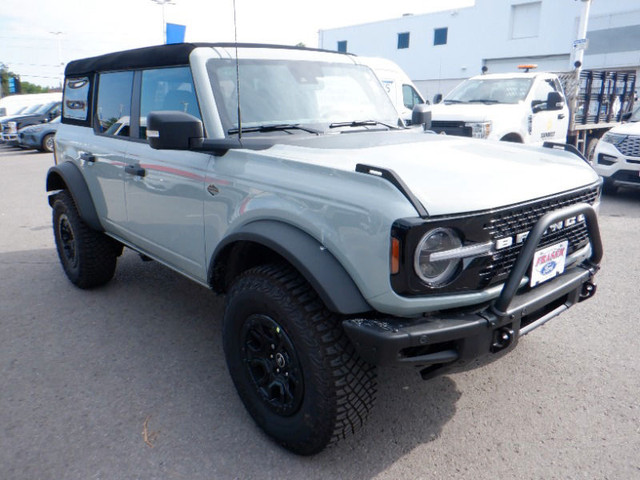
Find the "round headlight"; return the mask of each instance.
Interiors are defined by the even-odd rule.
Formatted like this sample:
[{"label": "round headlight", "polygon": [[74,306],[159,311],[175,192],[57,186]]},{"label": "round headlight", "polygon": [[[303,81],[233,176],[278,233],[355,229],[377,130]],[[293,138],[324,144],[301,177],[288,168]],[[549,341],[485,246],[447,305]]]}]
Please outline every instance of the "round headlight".
[{"label": "round headlight", "polygon": [[435,287],[444,285],[451,280],[458,270],[461,259],[459,258],[444,260],[431,261],[431,254],[462,247],[462,243],[459,237],[453,230],[446,228],[436,228],[426,233],[422,238],[416,250],[414,260],[414,268],[417,274],[427,285]]}]

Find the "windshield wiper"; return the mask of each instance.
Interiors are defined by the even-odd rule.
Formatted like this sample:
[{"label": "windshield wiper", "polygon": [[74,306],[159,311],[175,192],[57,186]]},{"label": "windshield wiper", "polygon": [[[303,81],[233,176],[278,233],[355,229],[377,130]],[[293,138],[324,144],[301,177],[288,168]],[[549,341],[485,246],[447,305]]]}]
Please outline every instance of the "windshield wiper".
[{"label": "windshield wiper", "polygon": [[[241,131],[244,133],[260,132],[261,133],[279,131],[295,130],[299,130],[318,135],[322,133],[321,131],[307,127],[302,126],[299,124],[274,124],[272,125],[264,125],[248,127],[243,127]],[[240,133],[240,129],[236,128],[231,128],[233,129],[229,129],[227,133],[231,135]]]},{"label": "windshield wiper", "polygon": [[481,103],[490,104],[503,103],[499,101],[491,99],[472,99],[474,100],[469,100],[468,103]]},{"label": "windshield wiper", "polygon": [[446,104],[453,103],[467,103],[467,102],[459,100],[451,99],[446,99],[442,102]]},{"label": "windshield wiper", "polygon": [[330,129],[334,128],[347,127],[353,127],[372,126],[381,125],[390,129],[398,129],[401,127],[396,126],[383,122],[375,120],[361,120],[363,121],[340,122],[331,123],[329,126]]}]

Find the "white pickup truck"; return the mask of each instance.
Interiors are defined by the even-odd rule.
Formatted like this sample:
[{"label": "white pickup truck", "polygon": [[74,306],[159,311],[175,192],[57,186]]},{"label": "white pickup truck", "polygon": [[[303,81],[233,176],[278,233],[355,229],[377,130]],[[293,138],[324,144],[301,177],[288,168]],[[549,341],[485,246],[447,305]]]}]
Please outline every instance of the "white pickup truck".
[{"label": "white pickup truck", "polygon": [[621,71],[600,71],[584,70],[578,73],[572,72],[561,74],[541,72],[494,74],[479,75],[464,81],[448,94],[441,102],[431,107],[432,117],[432,129],[438,133],[541,145],[545,142],[570,143],[588,155],[593,149],[598,139],[610,128],[620,123],[626,113],[631,111],[635,87],[635,72]]}]

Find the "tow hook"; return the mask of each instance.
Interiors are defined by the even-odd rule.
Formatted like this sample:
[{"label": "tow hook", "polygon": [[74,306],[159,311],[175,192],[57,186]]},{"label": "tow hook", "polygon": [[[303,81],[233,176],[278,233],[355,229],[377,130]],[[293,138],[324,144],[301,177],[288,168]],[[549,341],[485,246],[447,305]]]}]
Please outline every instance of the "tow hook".
[{"label": "tow hook", "polygon": [[502,327],[494,332],[493,338],[493,342],[490,349],[491,353],[495,353],[508,347],[512,344],[514,337],[514,332],[512,328],[506,327]]},{"label": "tow hook", "polygon": [[588,299],[592,297],[596,292],[597,288],[597,286],[591,282],[587,282],[583,284],[579,299],[579,301],[583,301]]}]

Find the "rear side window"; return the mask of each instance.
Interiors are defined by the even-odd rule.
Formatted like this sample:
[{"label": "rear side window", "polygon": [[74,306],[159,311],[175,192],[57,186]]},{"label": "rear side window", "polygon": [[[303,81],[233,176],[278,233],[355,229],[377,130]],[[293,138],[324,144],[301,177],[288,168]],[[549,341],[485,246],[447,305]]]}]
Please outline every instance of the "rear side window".
[{"label": "rear side window", "polygon": [[140,129],[139,138],[146,138],[146,116],[153,111],[179,111],[187,113],[201,120],[201,117],[190,69],[186,67],[174,67],[148,70],[142,71],[142,78],[140,108]]},{"label": "rear side window", "polygon": [[133,72],[115,72],[99,74],[98,82],[98,94],[95,115],[94,128],[96,132],[111,136],[125,137],[129,137],[132,92],[133,80]]},{"label": "rear side window", "polygon": [[64,99],[62,110],[62,115],[64,120],[70,123],[81,123],[88,122],[89,103],[91,88],[90,77],[67,78],[65,82]]}]

